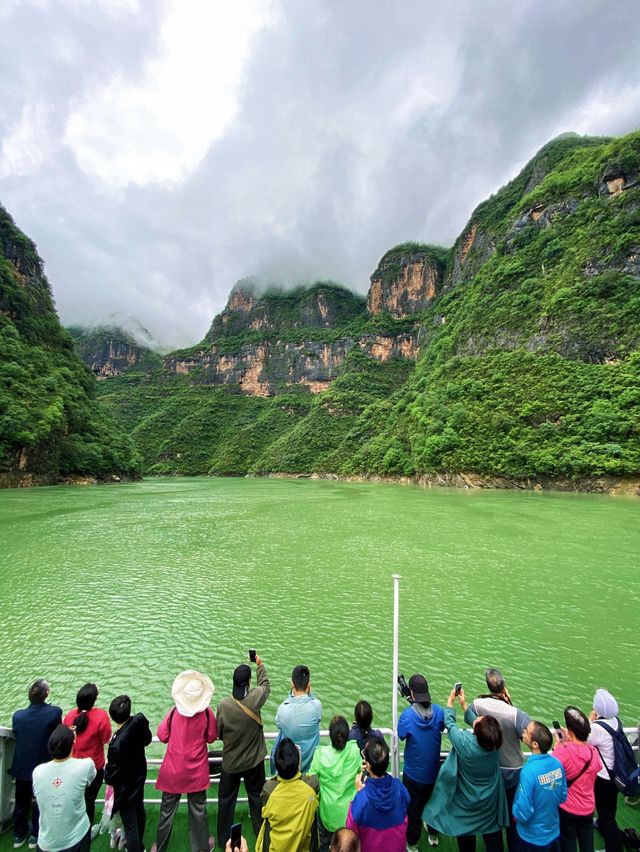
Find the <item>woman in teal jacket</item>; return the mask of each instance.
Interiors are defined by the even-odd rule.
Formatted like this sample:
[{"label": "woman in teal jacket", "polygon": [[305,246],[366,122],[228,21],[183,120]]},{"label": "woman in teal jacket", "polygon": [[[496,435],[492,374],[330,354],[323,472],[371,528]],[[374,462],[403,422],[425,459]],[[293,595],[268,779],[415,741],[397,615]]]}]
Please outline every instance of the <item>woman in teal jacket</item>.
[{"label": "woman in teal jacket", "polygon": [[[508,826],[508,809],[499,764],[498,751],[502,743],[502,732],[496,719],[491,716],[476,716],[473,723],[473,731],[458,728],[453,704],[456,696],[453,690],[447,702],[444,720],[452,748],[440,771],[432,796],[423,813],[423,820],[445,835],[456,836],[460,852],[474,852],[476,835],[483,835],[488,852],[503,852],[502,828]],[[458,696],[462,711],[468,710],[463,691]]]}]

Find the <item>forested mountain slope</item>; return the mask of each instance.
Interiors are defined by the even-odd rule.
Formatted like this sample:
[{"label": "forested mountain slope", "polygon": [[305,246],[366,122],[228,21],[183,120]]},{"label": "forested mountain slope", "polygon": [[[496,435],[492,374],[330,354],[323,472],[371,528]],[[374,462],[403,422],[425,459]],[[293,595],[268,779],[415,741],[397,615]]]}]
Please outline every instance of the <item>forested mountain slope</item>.
[{"label": "forested mountain slope", "polygon": [[262,292],[252,282],[239,282],[202,343],[165,357],[159,370],[134,371],[99,384],[103,401],[130,431],[143,453],[146,470],[161,473],[268,473],[409,476],[437,481],[529,484],[565,481],[588,487],[595,477],[638,477],[640,467],[640,132],[616,140],[565,136],[548,143],[511,182],[478,207],[451,249],[406,242],[386,252],[372,276],[367,302],[334,284],[323,282],[288,293]]},{"label": "forested mountain slope", "polygon": [[67,476],[78,475],[105,478],[140,475],[140,458],[134,446],[95,398],[95,379],[83,365],[74,350],[71,337],[61,326],[54,308],[51,291],[34,245],[15,225],[8,213],[0,205],[0,485],[52,484]]}]

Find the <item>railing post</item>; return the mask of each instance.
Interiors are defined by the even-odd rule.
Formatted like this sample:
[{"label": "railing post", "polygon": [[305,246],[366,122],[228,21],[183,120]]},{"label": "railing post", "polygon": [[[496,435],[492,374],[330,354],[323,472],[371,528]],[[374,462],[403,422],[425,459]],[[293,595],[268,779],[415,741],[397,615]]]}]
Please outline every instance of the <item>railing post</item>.
[{"label": "railing post", "polygon": [[10,728],[0,727],[0,829],[4,830],[5,826],[9,824],[13,813],[14,781],[9,772],[11,764],[15,742],[13,733]]},{"label": "railing post", "polygon": [[398,722],[398,693],[397,684],[399,672],[398,654],[399,650],[399,587],[400,575],[392,575],[394,586],[393,629],[393,664],[392,701],[392,721],[391,754],[392,773],[395,778],[399,777],[399,755],[397,730]]}]

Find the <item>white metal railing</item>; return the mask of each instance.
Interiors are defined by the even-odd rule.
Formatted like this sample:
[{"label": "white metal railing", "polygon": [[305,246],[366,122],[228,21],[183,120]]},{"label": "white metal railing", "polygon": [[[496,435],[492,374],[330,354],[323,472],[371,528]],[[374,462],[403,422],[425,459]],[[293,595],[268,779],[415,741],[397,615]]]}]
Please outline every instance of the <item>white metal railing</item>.
[{"label": "white metal railing", "polygon": [[[6,822],[10,818],[13,808],[13,780],[8,774],[8,763],[7,758],[12,751],[8,746],[13,739],[12,731],[5,727],[0,727],[0,823]],[[638,752],[640,740],[639,727],[624,727],[624,731],[631,743],[634,751]],[[151,757],[146,760],[150,767],[159,767],[162,762],[162,757]],[[209,758],[209,765],[221,766],[222,758],[219,754]],[[159,805],[161,801],[160,797],[144,798],[145,804]],[[265,740],[275,740],[278,735],[277,731],[270,732],[264,731]],[[387,737],[394,737],[394,731],[390,728],[381,728],[381,732]],[[219,784],[219,776],[210,774],[210,786],[215,786]],[[320,738],[328,738],[329,734],[328,730],[320,730]],[[207,804],[218,804],[218,798],[207,798]],[[146,780],[145,785],[154,786],[156,781],[152,778]],[[237,798],[239,803],[247,803],[249,799],[245,796]],[[398,763],[403,762],[404,752],[398,752]],[[152,745],[162,745],[157,737],[153,737]],[[441,751],[441,759],[445,759],[449,751]],[[97,804],[103,804],[105,799],[97,799]],[[265,762],[270,761],[270,756],[266,755]],[[186,803],[186,799],[182,798],[181,804]],[[530,755],[525,752],[525,760]]]}]

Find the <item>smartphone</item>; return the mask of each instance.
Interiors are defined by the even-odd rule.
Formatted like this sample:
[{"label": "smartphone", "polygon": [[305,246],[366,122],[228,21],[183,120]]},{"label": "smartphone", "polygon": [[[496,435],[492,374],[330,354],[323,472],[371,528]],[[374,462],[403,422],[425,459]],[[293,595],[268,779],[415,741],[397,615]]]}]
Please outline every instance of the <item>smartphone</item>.
[{"label": "smartphone", "polygon": [[558,740],[562,740],[563,736],[561,728],[560,722],[556,720],[552,722],[552,727],[553,725],[555,735],[557,736]]},{"label": "smartphone", "polygon": [[459,695],[462,689],[462,682],[456,682],[454,685],[454,692],[456,696]]},{"label": "smartphone", "polygon": [[250,649],[249,652],[249,658],[250,662],[256,662],[256,649]]},{"label": "smartphone", "polygon": [[365,769],[363,769],[361,773],[360,779],[363,785],[370,776],[370,773]]},{"label": "smartphone", "polygon": [[230,835],[230,840],[232,852],[236,852],[236,850],[241,850],[241,827],[242,829],[241,823],[236,823],[231,826]]}]

